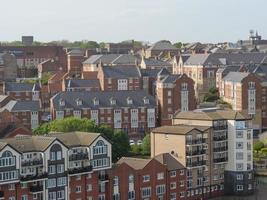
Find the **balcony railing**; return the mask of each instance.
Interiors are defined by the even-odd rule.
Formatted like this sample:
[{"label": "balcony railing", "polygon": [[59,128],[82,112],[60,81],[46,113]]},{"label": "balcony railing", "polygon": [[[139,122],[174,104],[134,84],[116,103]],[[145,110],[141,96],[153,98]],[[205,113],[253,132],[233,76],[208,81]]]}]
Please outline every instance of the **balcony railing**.
[{"label": "balcony railing", "polygon": [[187,162],[186,165],[188,167],[197,167],[201,166],[206,165],[206,161],[202,160],[204,161]]},{"label": "balcony railing", "polygon": [[75,174],[84,173],[93,171],[92,170],[92,166],[91,165],[89,166],[77,168],[69,169],[68,172],[70,175]]},{"label": "balcony railing", "polygon": [[21,182],[25,182],[33,180],[44,179],[48,177],[48,173],[46,172],[45,172],[41,174],[37,174],[22,176],[20,178]]},{"label": "balcony railing", "polygon": [[31,186],[29,189],[29,191],[32,193],[36,193],[44,191],[43,190],[43,186],[42,185],[39,185],[35,186]]},{"label": "balcony railing", "polygon": [[36,160],[22,161],[21,165],[24,167],[25,166],[30,166],[39,165],[43,165],[43,159],[34,159]]},{"label": "balcony railing", "polygon": [[228,147],[226,146],[222,147],[217,147],[213,148],[213,152],[221,152],[229,150],[228,149]]},{"label": "balcony railing", "polygon": [[71,161],[84,160],[89,158],[87,153],[79,153],[77,154],[73,154],[69,156],[69,161]]},{"label": "balcony railing", "polygon": [[213,141],[224,141],[228,139],[228,137],[226,136],[214,136],[213,139]]},{"label": "balcony railing", "polygon": [[207,152],[206,151],[202,149],[203,150],[192,151],[188,151],[186,152],[186,156],[192,156],[203,155]]},{"label": "balcony railing", "polygon": [[215,163],[227,162],[228,160],[228,158],[226,157],[222,157],[224,158],[214,158],[213,161]]},{"label": "balcony railing", "polygon": [[207,141],[203,138],[204,139],[198,139],[186,140],[186,144],[189,145],[195,145],[202,144],[206,142]]}]

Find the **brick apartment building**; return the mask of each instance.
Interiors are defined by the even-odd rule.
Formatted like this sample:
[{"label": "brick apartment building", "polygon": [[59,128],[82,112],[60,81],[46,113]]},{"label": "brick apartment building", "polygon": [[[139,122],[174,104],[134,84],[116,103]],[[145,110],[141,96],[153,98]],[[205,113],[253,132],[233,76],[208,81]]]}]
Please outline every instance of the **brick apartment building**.
[{"label": "brick apartment building", "polygon": [[42,113],[39,101],[32,101],[16,100],[12,100],[10,96],[0,95],[0,99],[1,101],[0,106],[0,110],[1,112],[8,111],[21,121],[22,125],[29,129],[32,129],[37,128],[41,121],[41,117]]},{"label": "brick apartment building", "polygon": [[156,94],[159,107],[159,113],[160,121],[161,125],[172,125],[172,118],[175,113],[181,111],[185,111],[192,110],[196,108],[196,104],[194,88],[194,84],[193,80],[186,75],[185,74],[181,75],[171,75],[167,73],[165,68],[165,70],[161,70],[158,74],[158,79],[156,83]]},{"label": "brick apartment building", "polygon": [[173,68],[171,63],[169,62],[158,59],[152,58],[147,59],[147,58],[142,57],[141,64],[140,62],[140,67],[143,69],[157,69],[162,70],[160,69],[165,68],[170,72],[172,72]]},{"label": "brick apartment building", "polygon": [[179,162],[187,167],[187,199],[201,199],[224,195],[248,195],[254,192],[253,156],[252,123],[251,118],[246,115],[239,112],[233,111],[210,109],[204,109],[178,113],[175,117],[171,126],[164,126],[154,129],[151,134],[151,156],[153,157],[159,154],[166,153],[170,153],[177,156]]},{"label": "brick apartment building", "polygon": [[111,144],[99,134],[93,133],[87,133],[75,132],[73,133],[60,133],[43,136],[18,136],[14,138],[0,140],[0,156],[1,163],[0,180],[1,184],[0,191],[0,197],[6,199],[25,199],[30,200],[35,199],[42,200],[63,199],[67,200],[78,199],[109,199],[106,195],[108,194],[105,189],[108,189],[106,171],[111,168]]},{"label": "brick apartment building", "polygon": [[106,66],[100,66],[99,69],[98,74],[98,78],[100,82],[101,88],[101,90],[107,91],[126,90],[138,90],[142,89],[142,79],[140,70],[138,67],[129,65],[127,66],[112,66],[114,67]]},{"label": "brick apartment building", "polygon": [[66,66],[67,64],[67,59],[65,51],[64,52],[63,47],[59,46],[0,46],[0,52],[8,52],[15,55],[17,61],[18,69],[18,77],[35,77],[39,74],[38,73],[37,67],[39,63],[43,62],[49,59],[54,59],[54,60],[59,62],[61,66]]},{"label": "brick apartment building", "polygon": [[194,80],[195,84],[195,92],[197,97],[199,101],[202,101],[204,96],[209,90],[212,87],[216,87],[216,73],[218,68],[222,68],[231,65],[236,65],[240,64],[247,65],[251,64],[255,65],[265,63],[267,62],[266,58],[267,54],[265,53],[258,53],[255,52],[251,53],[222,53],[200,54],[193,54],[188,57],[185,62],[179,62],[179,64],[174,64],[173,67],[174,67],[173,71],[179,74],[183,74],[184,73]]},{"label": "brick apartment building", "polygon": [[43,74],[48,73],[52,75],[57,73],[59,71],[65,71],[66,73],[67,69],[65,65],[64,67],[60,62],[53,59],[49,59],[47,60],[42,62],[38,64],[38,78],[42,78]]},{"label": "brick apartment building", "polygon": [[85,59],[86,59],[84,55],[84,51],[83,51],[79,49],[73,49],[67,53],[67,68],[69,76],[75,78],[80,78],[82,75],[82,68],[83,64],[82,64]]},{"label": "brick apartment building", "polygon": [[9,96],[13,98],[14,99],[18,100],[35,101],[40,101],[41,95],[41,89],[39,85],[39,84],[24,83],[10,82],[6,82],[4,83],[3,92],[4,94]]},{"label": "brick apartment building", "polygon": [[157,107],[155,99],[147,93],[143,91],[100,91],[96,92],[62,92],[55,95],[51,100],[51,111],[52,119],[60,119],[72,116],[79,118],[88,118],[94,120],[96,124],[104,124],[118,130],[122,130],[130,136],[128,137],[137,138],[143,137],[145,133],[148,133],[151,129],[156,127],[157,111]]},{"label": "brick apartment building", "polygon": [[105,44],[105,48],[106,48],[108,53],[113,54],[127,54],[134,50],[134,41],[132,41],[130,42],[114,43],[107,43]]},{"label": "brick apartment building", "polygon": [[14,55],[9,53],[0,53],[0,81],[12,81],[16,79],[17,77],[17,64],[16,59]]},{"label": "brick apartment building", "polygon": [[[251,116],[253,120],[253,129],[254,133],[260,133],[262,128],[262,123],[264,123],[266,128],[266,115],[263,116],[263,113],[266,113],[266,109],[265,102],[261,101],[266,99],[266,95],[266,94],[262,93],[262,86],[261,82],[262,82],[261,78],[255,74],[251,73],[241,72],[230,72],[222,79],[222,86],[220,90],[219,90],[221,98],[232,106],[232,109],[238,111],[242,111]],[[263,95],[265,98],[262,98]]]},{"label": "brick apartment building", "polygon": [[177,199],[185,199],[186,193],[186,169],[174,156],[167,154],[162,154],[150,159],[130,158],[124,157],[119,160],[114,166],[111,171],[110,176],[110,196],[113,197],[109,199],[127,199],[131,200],[152,199],[172,200]]}]

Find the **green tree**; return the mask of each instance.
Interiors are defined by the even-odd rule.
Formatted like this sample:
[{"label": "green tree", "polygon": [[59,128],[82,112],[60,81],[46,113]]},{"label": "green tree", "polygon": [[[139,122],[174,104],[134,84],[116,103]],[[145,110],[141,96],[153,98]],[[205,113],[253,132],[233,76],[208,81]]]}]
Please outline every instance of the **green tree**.
[{"label": "green tree", "polygon": [[145,134],[147,135],[143,138],[142,147],[141,145],[142,150],[143,151],[141,151],[143,155],[150,155],[150,134]]},{"label": "green tree", "polygon": [[123,156],[125,156],[129,155],[130,147],[128,137],[124,132],[118,131],[118,132],[111,128],[105,125],[96,125],[95,122],[89,119],[85,118],[79,119],[80,118],[68,117],[70,118],[66,118],[59,120],[55,120],[51,122],[42,124],[37,128],[34,130],[34,134],[37,135],[42,135],[47,134],[52,131],[57,132],[67,132],[78,131],[89,132],[100,133],[107,139],[111,142],[112,146],[112,153],[113,161],[116,161]]},{"label": "green tree", "polygon": [[253,147],[254,151],[259,152],[263,147],[264,149],[264,143],[260,141],[257,141],[254,145]]},{"label": "green tree", "polygon": [[52,76],[51,73],[47,72],[43,74],[41,80],[41,84],[43,85],[47,85],[48,83],[48,81],[51,77]]},{"label": "green tree", "polygon": [[179,49],[182,48],[183,45],[182,42],[179,42],[172,44],[177,48]]},{"label": "green tree", "polygon": [[142,147],[139,145],[132,145],[131,148],[131,152],[133,156],[140,155],[142,151]]}]

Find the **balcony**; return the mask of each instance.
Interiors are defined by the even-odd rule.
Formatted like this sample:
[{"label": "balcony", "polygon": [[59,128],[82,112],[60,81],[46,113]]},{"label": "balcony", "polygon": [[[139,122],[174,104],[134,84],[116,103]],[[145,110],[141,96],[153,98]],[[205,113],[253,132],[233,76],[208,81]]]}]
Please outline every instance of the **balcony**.
[{"label": "balcony", "polygon": [[92,166],[91,165],[89,166],[83,167],[71,169],[68,170],[68,172],[70,175],[84,173],[91,172],[92,170]]},{"label": "balcony", "polygon": [[226,136],[215,136],[213,137],[213,141],[224,141],[228,139],[229,138],[225,135]]},{"label": "balcony", "polygon": [[69,161],[73,161],[84,160],[89,158],[87,153],[76,153],[78,154],[73,154],[69,156]]},{"label": "balcony", "polygon": [[47,172],[43,172],[45,173],[39,174],[30,175],[22,176],[20,178],[21,182],[35,181],[39,179],[44,179],[48,177],[48,173]]},{"label": "balcony", "polygon": [[207,152],[203,149],[202,150],[192,151],[188,151],[186,152],[186,156],[198,156],[203,155]]},{"label": "balcony", "polygon": [[228,151],[228,147],[226,146],[222,147],[217,147],[213,148],[213,152],[221,152]]},{"label": "balcony", "polygon": [[206,161],[202,160],[202,161],[188,162],[187,161],[186,166],[190,168],[204,166],[202,165],[206,165]]},{"label": "balcony", "polygon": [[29,189],[30,193],[36,193],[43,192],[43,186],[41,185],[37,185],[35,186],[31,186]]},{"label": "balcony", "polygon": [[204,139],[198,139],[186,140],[186,144],[189,145],[201,145],[207,141],[203,138]]},{"label": "balcony", "polygon": [[229,127],[226,125],[222,125],[218,126],[213,126],[213,130],[217,131],[221,130],[225,130]]},{"label": "balcony", "polygon": [[22,161],[21,165],[22,167],[29,166],[39,165],[43,165],[43,159],[34,159],[36,160]]},{"label": "balcony", "polygon": [[108,174],[102,175],[100,173],[99,178],[99,180],[102,181],[109,181],[109,177]]},{"label": "balcony", "polygon": [[228,160],[228,158],[226,157],[222,157],[224,158],[214,158],[213,161],[214,163],[218,163],[227,162]]}]

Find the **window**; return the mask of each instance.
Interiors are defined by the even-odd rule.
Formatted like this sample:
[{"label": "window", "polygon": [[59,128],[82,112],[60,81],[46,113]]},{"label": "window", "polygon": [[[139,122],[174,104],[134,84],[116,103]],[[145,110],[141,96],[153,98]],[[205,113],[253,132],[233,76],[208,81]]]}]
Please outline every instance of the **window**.
[{"label": "window", "polygon": [[180,175],[183,176],[184,174],[184,170],[180,170]]},{"label": "window", "polygon": [[57,173],[63,173],[64,171],[64,164],[61,164],[57,165]]},{"label": "window", "polygon": [[168,96],[169,98],[172,94],[172,91],[170,89],[168,92]]},{"label": "window", "polygon": [[105,200],[105,196],[106,195],[102,194],[98,196],[98,200]]},{"label": "window", "polygon": [[243,138],[243,131],[236,131],[236,138]]},{"label": "window", "polygon": [[176,171],[171,171],[170,173],[170,177],[176,177]]},{"label": "window", "polygon": [[171,193],[170,196],[170,200],[176,200],[176,193]]},{"label": "window", "polygon": [[243,185],[237,185],[237,191],[243,191]]},{"label": "window", "polygon": [[243,180],[243,174],[237,174],[236,179],[239,180]]},{"label": "window", "polygon": [[243,170],[243,163],[237,163],[236,165],[236,169],[239,171]]},{"label": "window", "polygon": [[172,182],[171,181],[170,186],[171,191],[172,189],[176,189],[176,182]]},{"label": "window", "polygon": [[104,167],[109,166],[109,159],[107,158],[104,158],[100,159],[94,159],[92,162],[92,164],[93,168],[100,167]]},{"label": "window", "polygon": [[113,186],[118,186],[119,184],[119,180],[118,176],[115,176],[113,179]]},{"label": "window", "polygon": [[128,200],[134,200],[135,198],[135,191],[128,191]]},{"label": "window", "polygon": [[92,184],[87,184],[87,191],[92,191]]},{"label": "window", "polygon": [[129,185],[130,183],[134,183],[134,177],[131,173],[128,178]]},{"label": "window", "polygon": [[64,199],[65,197],[65,191],[63,190],[59,191],[57,193],[57,198],[60,199]]},{"label": "window", "polygon": [[165,185],[159,185],[157,186],[156,187],[156,193],[157,195],[161,195],[165,193]]},{"label": "window", "polygon": [[56,153],[54,152],[50,152],[50,160],[53,161],[56,159]]},{"label": "window", "polygon": [[164,179],[164,173],[162,172],[160,173],[158,173],[157,176],[157,180],[161,180]]},{"label": "window", "polygon": [[180,192],[180,196],[181,198],[185,197],[185,192],[183,191],[184,192]]},{"label": "window", "polygon": [[8,186],[8,190],[15,190],[15,184],[9,184]]},{"label": "window", "polygon": [[93,147],[93,154],[95,155],[99,155],[106,154],[107,152],[107,147],[102,140],[100,140],[95,144],[97,145]]},{"label": "window", "polygon": [[147,182],[150,181],[150,175],[144,175],[143,178],[143,182]]},{"label": "window", "polygon": [[56,169],[55,165],[52,165],[48,166],[48,173],[51,174],[55,174],[56,173]]},{"label": "window", "polygon": [[75,191],[76,193],[80,193],[81,191],[81,186],[76,186]]},{"label": "window", "polygon": [[61,151],[57,151],[57,160],[61,160],[62,158],[62,152]]},{"label": "window", "polygon": [[56,200],[57,199],[56,194],[56,192],[49,192],[48,195],[48,200]]},{"label": "window", "polygon": [[184,181],[180,181],[180,187],[184,187]]},{"label": "window", "polygon": [[236,149],[243,149],[243,142],[236,142]]},{"label": "window", "polygon": [[28,196],[27,195],[23,195],[22,197],[21,195],[21,200],[28,200]]},{"label": "window", "polygon": [[5,151],[2,155],[2,157],[0,159],[0,167],[5,167],[14,166],[15,164],[15,157],[13,157],[12,153],[9,151]]},{"label": "window", "polygon": [[140,189],[142,190],[142,198],[149,198],[151,195],[151,187],[148,187]]},{"label": "window", "polygon": [[65,186],[66,184],[66,177],[59,177],[61,178],[57,178],[57,186]]},{"label": "window", "polygon": [[48,179],[47,182],[47,188],[52,188],[56,187],[56,179],[54,178],[52,179]]},{"label": "window", "polygon": [[16,200],[14,196],[11,197],[10,196],[8,200]]},{"label": "window", "polygon": [[236,159],[239,160],[243,160],[243,152],[237,152],[236,155]]}]

